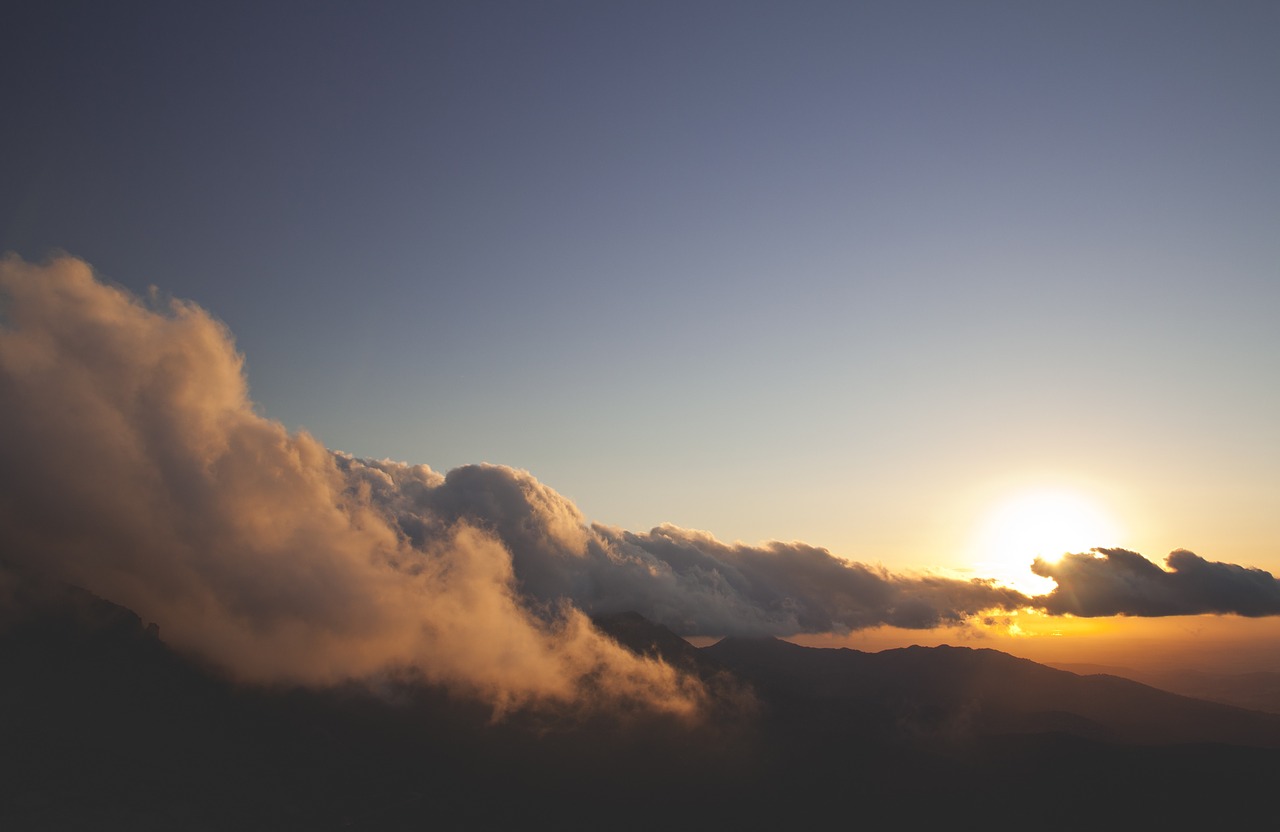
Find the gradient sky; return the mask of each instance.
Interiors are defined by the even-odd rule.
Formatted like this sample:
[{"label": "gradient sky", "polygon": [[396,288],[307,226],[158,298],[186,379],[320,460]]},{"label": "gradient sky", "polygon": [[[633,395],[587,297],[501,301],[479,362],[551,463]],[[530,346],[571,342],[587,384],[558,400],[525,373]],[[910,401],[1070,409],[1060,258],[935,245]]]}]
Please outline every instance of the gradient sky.
[{"label": "gradient sky", "polygon": [[138,293],[150,286],[205,306],[234,331],[260,412],[350,453],[449,468],[482,460],[527,469],[598,521],[640,531],[668,521],[728,540],[800,539],[862,562],[989,573],[976,529],[1001,501],[1039,487],[1082,493],[1111,518],[1117,538],[1087,544],[1131,548],[1158,562],[1173,548],[1280,573],[1280,13],[1277,3],[567,3],[36,3],[6,4],[0,60],[6,128],[0,132],[0,248],[36,261],[63,249]]}]

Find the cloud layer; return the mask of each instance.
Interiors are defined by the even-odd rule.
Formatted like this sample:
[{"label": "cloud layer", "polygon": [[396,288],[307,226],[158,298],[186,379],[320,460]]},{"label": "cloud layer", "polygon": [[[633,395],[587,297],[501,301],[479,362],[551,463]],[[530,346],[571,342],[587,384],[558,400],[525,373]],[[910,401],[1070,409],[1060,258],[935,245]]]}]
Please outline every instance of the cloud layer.
[{"label": "cloud layer", "polygon": [[1131,551],[1115,548],[1099,548],[1090,553],[1065,555],[1061,560],[1051,563],[1037,558],[1031,567],[1035,573],[1054,580],[1058,585],[1050,594],[1035,599],[1038,606],[1052,614],[1070,614],[1085,617],[1118,615],[1159,616],[1229,613],[1252,617],[1280,615],[1280,581],[1263,570],[1225,563],[1208,561],[1188,550],[1176,550],[1167,557],[1169,572]]},{"label": "cloud layer", "polygon": [[985,609],[1014,609],[1031,603],[1026,596],[988,581],[893,575],[883,569],[845,561],[822,549],[800,543],[726,544],[706,533],[665,525],[642,534],[586,522],[574,504],[524,471],[493,465],[464,465],[442,477],[423,467],[340,457],[339,464],[370,498],[390,512],[405,535],[418,546],[435,538],[440,530],[460,521],[491,531],[510,553],[521,594],[545,603],[565,598],[589,613],[636,611],[683,634],[774,635],[852,630],[885,624],[918,629],[959,622]]},{"label": "cloud layer", "polygon": [[[306,433],[290,434],[279,424],[256,415],[247,395],[241,360],[226,329],[192,303],[144,301],[97,281],[86,264],[66,257],[38,267],[7,257],[0,266],[0,511],[3,559],[79,585],[159,623],[166,641],[206,656],[243,679],[324,682],[406,667],[503,707],[531,701],[638,700],[665,710],[687,711],[697,706],[698,686],[661,663],[638,659],[596,632],[581,612],[567,605],[533,611],[518,593],[511,556],[495,535],[464,519],[438,524],[413,541],[399,530],[363,479]],[[440,478],[423,468],[402,470],[406,493]]]},{"label": "cloud layer", "polygon": [[65,257],[37,266],[8,256],[0,267],[0,559],[83,586],[160,624],[167,641],[213,660],[244,680],[325,682],[405,667],[503,707],[536,701],[626,701],[683,713],[697,709],[699,685],[660,663],[636,658],[593,629],[587,615],[634,610],[685,635],[776,635],[853,630],[885,624],[916,629],[959,623],[983,611],[1038,606],[1052,613],[1157,615],[1220,611],[1262,616],[1280,611],[1276,581],[1267,573],[1174,552],[1167,573],[1133,553],[1110,549],[1035,566],[1060,586],[1036,600],[990,581],[893,574],[883,568],[848,562],[804,543],[727,544],[701,532],[664,525],[643,534],[589,523],[572,502],[523,471],[492,465],[463,466],[442,475],[423,465],[351,458],[255,413],[229,331],[195,304],[136,296],[97,280],[86,263]]}]

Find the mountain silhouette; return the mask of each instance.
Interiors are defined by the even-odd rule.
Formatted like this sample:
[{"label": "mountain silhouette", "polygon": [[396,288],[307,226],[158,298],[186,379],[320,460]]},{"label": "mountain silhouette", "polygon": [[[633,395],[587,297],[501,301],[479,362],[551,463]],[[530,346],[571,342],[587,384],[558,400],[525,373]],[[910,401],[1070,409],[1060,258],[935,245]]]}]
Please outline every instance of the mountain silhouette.
[{"label": "mountain silhouette", "polygon": [[165,645],[161,634],[132,612],[76,588],[26,577],[0,583],[0,828],[11,830],[81,829],[298,830],[741,828],[795,827],[837,821],[873,826],[944,822],[962,828],[1004,821],[1048,829],[1174,822],[1239,823],[1268,808],[1280,756],[1276,716],[1169,694],[1128,680],[1071,674],[991,650],[912,648],[875,653],[805,648],[773,639],[727,639],[701,650],[636,614],[597,616],[595,625],[631,651],[659,658],[704,682],[709,716],[696,726],[658,717],[543,711],[515,713],[497,721],[485,707],[408,675],[326,688],[243,688]]},{"label": "mountain silhouette", "polygon": [[1158,688],[1194,698],[1224,703],[1251,710],[1280,714],[1280,672],[1264,670],[1231,673],[1179,668],[1157,669],[1144,669],[1087,663],[1070,663],[1054,662],[1051,666],[1082,675],[1110,675],[1130,679]]},{"label": "mountain silhouette", "polygon": [[835,703],[848,713],[867,712],[906,735],[954,740],[971,735],[1059,732],[1115,742],[1160,745],[1210,742],[1280,749],[1280,716],[1181,696],[1113,675],[1077,675],[993,650],[962,647],[912,647],[869,653],[848,649],[807,648],[775,639],[729,639],[704,649],[708,656],[779,700],[810,703],[809,709]]}]

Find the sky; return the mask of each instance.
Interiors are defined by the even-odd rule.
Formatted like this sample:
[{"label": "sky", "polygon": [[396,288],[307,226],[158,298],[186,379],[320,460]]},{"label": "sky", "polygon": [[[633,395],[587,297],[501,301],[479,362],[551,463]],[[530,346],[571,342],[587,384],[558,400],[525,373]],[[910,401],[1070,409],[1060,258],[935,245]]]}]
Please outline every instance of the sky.
[{"label": "sky", "polygon": [[[7,128],[0,134],[0,250],[37,265],[64,251],[128,293],[186,299],[226,326],[240,354],[252,412],[357,459],[428,465],[436,473],[484,462],[532,475],[592,522],[641,536],[626,543],[654,553],[660,524],[704,532],[722,546],[805,545],[895,573],[998,578],[1031,595],[1055,586],[1028,566],[1057,543],[1017,534],[1008,507],[1054,493],[1096,537],[1063,545],[1131,550],[1160,565],[1172,550],[1280,574],[1280,131],[1280,9],[1271,3],[135,3],[10,3],[0,58]],[[1264,622],[1230,619],[1255,639]]]}]

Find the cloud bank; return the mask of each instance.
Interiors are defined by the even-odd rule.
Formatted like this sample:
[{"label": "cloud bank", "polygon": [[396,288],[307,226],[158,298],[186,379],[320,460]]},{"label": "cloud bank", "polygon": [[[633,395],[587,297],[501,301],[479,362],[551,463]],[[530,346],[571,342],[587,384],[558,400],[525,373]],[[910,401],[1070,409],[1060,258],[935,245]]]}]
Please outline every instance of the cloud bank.
[{"label": "cloud bank", "polygon": [[[0,263],[0,535],[3,560],[86,588],[159,623],[166,641],[211,659],[244,680],[328,682],[404,667],[505,708],[530,702],[639,701],[666,711],[689,712],[698,705],[698,686],[665,665],[636,657],[596,632],[582,612],[567,605],[535,610],[518,594],[511,555],[493,534],[465,520],[443,523],[414,543],[400,531],[368,488],[315,439],[255,414],[247,395],[241,358],[225,328],[194,304],[171,301],[144,301],[97,281],[86,264],[66,257],[38,267],[10,257]],[[422,468],[403,470],[405,487],[439,478]]]},{"label": "cloud bank", "polygon": [[1050,594],[1035,599],[1038,606],[1052,614],[1070,614],[1085,617],[1124,615],[1148,617],[1213,613],[1254,617],[1280,615],[1280,582],[1267,571],[1225,563],[1208,561],[1188,550],[1175,550],[1166,559],[1168,572],[1134,552],[1116,548],[1099,548],[1090,553],[1065,555],[1061,560],[1051,563],[1037,558],[1031,567],[1035,573],[1054,580],[1058,585]]},{"label": "cloud bank", "polygon": [[0,263],[0,560],[84,587],[159,623],[166,641],[204,656],[247,681],[329,682],[404,667],[504,708],[531,702],[634,702],[684,714],[698,709],[701,687],[662,663],[634,657],[590,626],[589,614],[634,611],[684,634],[781,636],[892,625],[917,629],[959,623],[984,611],[1038,606],[1052,613],[1153,615],[1227,611],[1255,615],[1277,613],[1276,584],[1269,574],[1174,552],[1168,574],[1133,553],[1104,549],[1105,558],[1080,555],[1035,568],[1060,583],[1055,593],[1033,599],[991,581],[894,574],[800,543],[728,544],[702,532],[665,525],[641,534],[588,522],[573,503],[526,472],[495,465],[469,465],[441,474],[423,465],[352,458],[257,414],[248,395],[242,358],[226,328],[193,303],[136,296],[97,280],[86,263],[66,256],[38,266],[9,256]]},{"label": "cloud bank", "polygon": [[1026,596],[988,581],[894,575],[880,568],[844,561],[825,550],[800,543],[724,544],[707,533],[665,525],[641,534],[587,522],[573,503],[523,471],[495,465],[467,465],[441,476],[421,466],[338,457],[347,475],[392,515],[405,535],[418,546],[434,539],[442,529],[460,521],[491,531],[510,553],[521,594],[546,603],[564,598],[589,613],[634,611],[684,634],[779,636],[858,629],[885,624],[919,629],[960,622],[982,610],[1017,608],[1031,603]]}]

